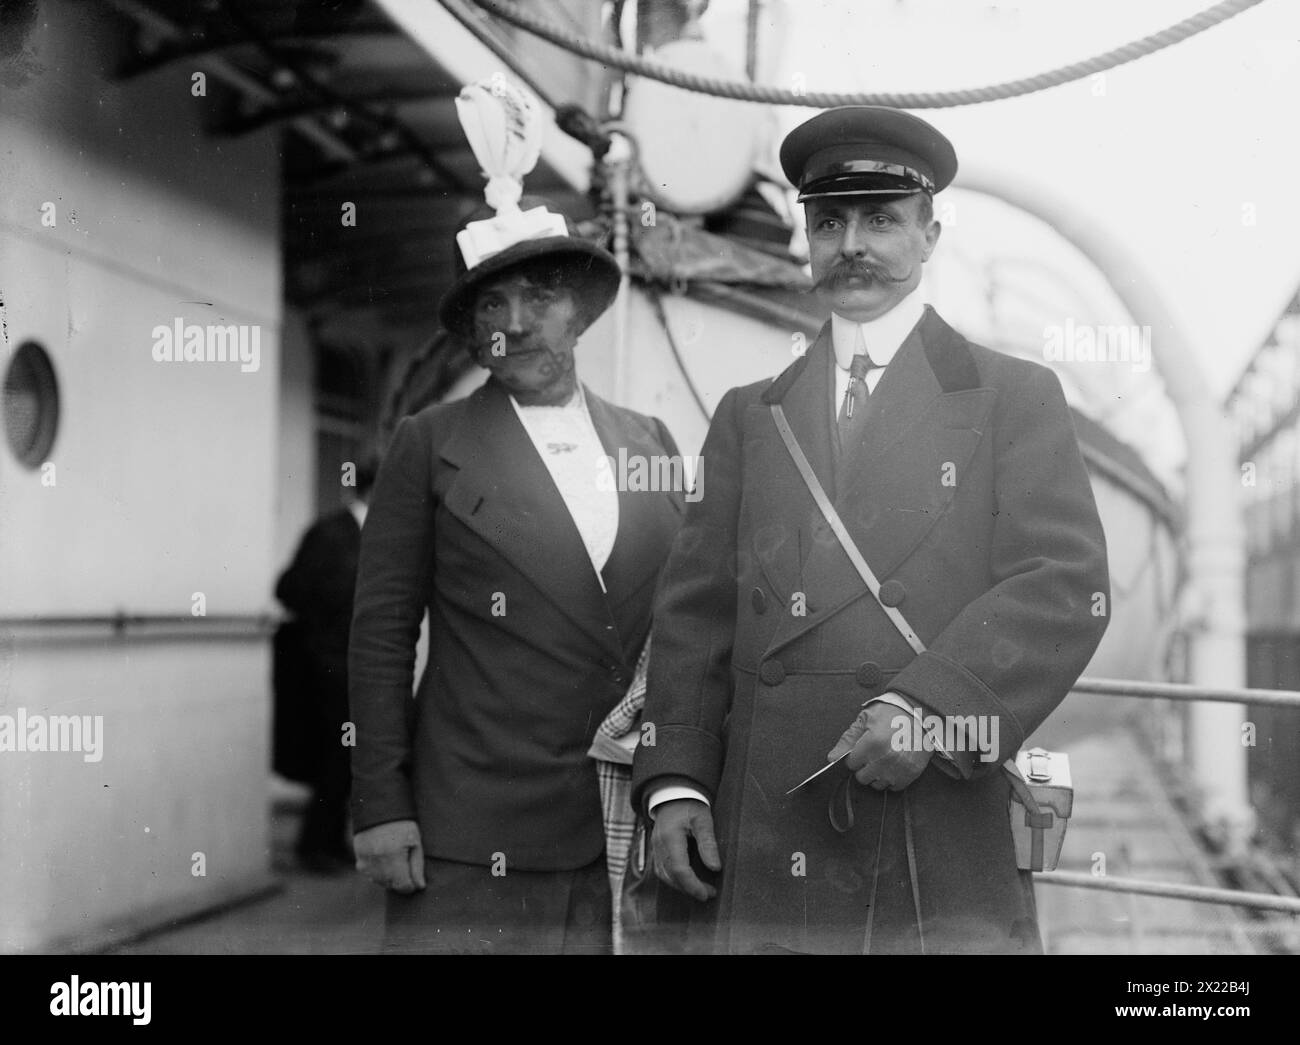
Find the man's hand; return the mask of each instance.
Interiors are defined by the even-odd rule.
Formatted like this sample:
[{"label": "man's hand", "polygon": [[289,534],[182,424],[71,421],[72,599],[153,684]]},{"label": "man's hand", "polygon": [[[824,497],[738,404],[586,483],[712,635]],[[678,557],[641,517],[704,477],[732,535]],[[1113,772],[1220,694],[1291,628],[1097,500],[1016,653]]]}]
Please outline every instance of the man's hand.
[{"label": "man's hand", "polygon": [[716,895],[716,889],[705,883],[694,873],[689,861],[688,838],[694,837],[701,858],[706,867],[715,872],[721,869],[710,809],[706,803],[693,799],[677,799],[655,806],[652,845],[653,863],[656,875],[661,881],[699,901],[705,901]]},{"label": "man's hand", "polygon": [[356,833],[353,840],[357,869],[379,885],[403,894],[425,889],[424,856],[418,825],[414,820],[401,820],[381,824]]},{"label": "man's hand", "polygon": [[[887,702],[877,701],[866,706],[827,756],[830,762],[849,752],[845,763],[859,782],[876,790],[904,790],[923,772],[933,753],[927,750],[913,751],[911,740],[918,730],[907,713]],[[902,727],[906,732],[906,742],[896,745],[903,750],[896,750],[893,740],[896,729],[893,722],[900,717],[907,720]]]}]

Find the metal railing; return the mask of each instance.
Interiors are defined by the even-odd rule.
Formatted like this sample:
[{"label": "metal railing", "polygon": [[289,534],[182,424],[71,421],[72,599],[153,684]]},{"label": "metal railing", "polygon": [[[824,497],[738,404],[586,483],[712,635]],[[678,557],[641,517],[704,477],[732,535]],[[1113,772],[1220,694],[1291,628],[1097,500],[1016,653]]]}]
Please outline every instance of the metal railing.
[{"label": "metal railing", "polygon": [[1147,682],[1117,679],[1081,677],[1072,688],[1072,692],[1110,696],[1163,699],[1185,702],[1198,702],[1202,701],[1240,703],[1283,707],[1300,708],[1300,691],[1239,688],[1219,688],[1177,683]]},{"label": "metal railing", "polygon": [[1300,898],[1271,894],[1247,892],[1217,887],[1159,882],[1130,877],[1096,876],[1081,872],[1054,871],[1035,873],[1035,881],[1072,887],[1126,893],[1132,893],[1223,905],[1230,905],[1300,914]]},{"label": "metal railing", "polygon": [[[1082,872],[1052,871],[1034,873],[1035,881],[1060,886],[1145,895],[1300,915],[1300,897],[1180,883],[1154,881],[1128,877],[1100,876]],[[1080,677],[1070,692],[1127,698],[1162,699],[1183,702],[1224,702],[1300,709],[1300,691],[1210,687],[1188,684],[1087,677]]]},{"label": "metal railing", "polygon": [[105,636],[121,639],[133,634],[143,637],[186,637],[203,640],[214,639],[252,640],[269,637],[283,617],[270,613],[192,615],[188,613],[164,614],[137,613],[120,610],[105,614],[61,614],[0,617],[0,637],[13,633],[34,635],[38,640],[71,641],[86,638],[98,639]]}]

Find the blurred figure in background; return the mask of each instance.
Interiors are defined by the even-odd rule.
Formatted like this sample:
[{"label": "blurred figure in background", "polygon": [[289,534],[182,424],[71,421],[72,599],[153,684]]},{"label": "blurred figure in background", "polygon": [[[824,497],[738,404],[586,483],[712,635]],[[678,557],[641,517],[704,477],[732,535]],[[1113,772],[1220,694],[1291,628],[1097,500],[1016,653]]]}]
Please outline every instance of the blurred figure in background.
[{"label": "blurred figure in background", "polygon": [[[280,575],[274,595],[294,616],[299,641],[282,650],[277,640],[277,656],[299,656],[296,678],[302,697],[292,704],[301,711],[289,728],[299,730],[299,762],[306,768],[298,777],[314,788],[304,815],[295,851],[301,864],[309,870],[328,873],[349,869],[354,861],[347,837],[347,804],[351,782],[349,749],[343,745],[342,725],[349,720],[347,662],[348,643],[363,524],[378,462],[369,458],[356,464],[354,496],[348,505],[320,518],[305,533],[290,566]],[[294,671],[277,665],[277,680],[295,675]],[[286,694],[277,693],[277,701],[289,700]]]}]

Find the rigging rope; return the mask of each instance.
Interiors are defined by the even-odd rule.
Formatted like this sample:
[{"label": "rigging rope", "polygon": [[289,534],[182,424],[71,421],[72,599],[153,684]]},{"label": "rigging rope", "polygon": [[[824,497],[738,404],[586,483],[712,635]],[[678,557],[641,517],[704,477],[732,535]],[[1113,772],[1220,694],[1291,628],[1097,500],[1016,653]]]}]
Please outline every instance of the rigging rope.
[{"label": "rigging rope", "polygon": [[1001,100],[1045,90],[1137,60],[1178,43],[1226,21],[1265,0],[1225,0],[1164,29],[1088,59],[1025,78],[977,88],[938,92],[805,92],[746,82],[698,76],[574,34],[503,0],[471,0],[474,4],[504,21],[579,56],[640,76],[692,91],[748,102],[828,108],[849,105],[881,105],[907,109],[945,108]]}]

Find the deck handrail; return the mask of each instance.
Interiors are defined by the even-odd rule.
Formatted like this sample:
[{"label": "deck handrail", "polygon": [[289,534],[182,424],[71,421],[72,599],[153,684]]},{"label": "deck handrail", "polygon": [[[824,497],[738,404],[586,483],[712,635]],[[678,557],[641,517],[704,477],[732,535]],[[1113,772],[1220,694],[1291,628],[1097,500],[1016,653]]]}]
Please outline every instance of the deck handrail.
[{"label": "deck handrail", "polygon": [[1035,882],[1072,887],[1126,893],[1133,893],[1215,904],[1247,907],[1255,909],[1280,911],[1300,916],[1300,897],[1234,890],[1218,887],[1154,881],[1129,877],[1097,876],[1088,873],[1059,871],[1034,873]]},{"label": "deck handrail", "polygon": [[1186,702],[1224,702],[1300,708],[1300,691],[1251,688],[1208,687],[1191,684],[1088,677],[1079,678],[1072,688],[1072,692],[1109,696],[1172,700]]},{"label": "deck handrail", "polygon": [[[1292,915],[1300,915],[1300,898],[1216,887],[1165,882],[1128,877],[1100,876],[1079,872],[1054,871],[1034,873],[1035,882],[1061,886],[1164,897],[1198,902],[1283,912]],[[1164,699],[1183,702],[1224,702],[1285,707],[1300,709],[1300,692],[1289,690],[1269,690],[1254,688],[1211,687],[1180,683],[1157,682],[1095,677],[1081,677],[1072,688],[1072,692],[1104,696],[1149,699]]]},{"label": "deck handrail", "polygon": [[[148,614],[119,611],[111,614],[83,614],[14,616],[0,617],[0,630],[12,628],[50,629],[104,627],[120,637],[133,630],[164,628],[193,631],[224,628],[254,635],[269,635],[285,617],[275,613],[260,613],[195,616],[188,614]],[[1104,696],[1170,700],[1184,702],[1226,702],[1300,709],[1300,691],[1275,689],[1210,687],[1181,683],[1157,682],[1085,676],[1079,678],[1070,691]]]},{"label": "deck handrail", "polygon": [[37,640],[60,642],[99,640],[101,636],[122,640],[132,636],[144,638],[175,637],[192,637],[197,640],[221,639],[268,640],[284,617],[274,613],[239,613],[194,615],[187,613],[144,613],[121,610],[108,613],[41,614],[0,617],[0,639],[11,640],[16,633],[25,637],[35,636]]}]

